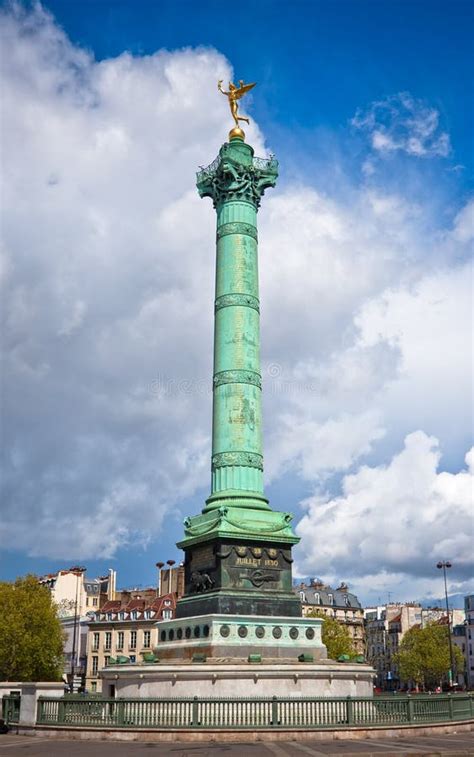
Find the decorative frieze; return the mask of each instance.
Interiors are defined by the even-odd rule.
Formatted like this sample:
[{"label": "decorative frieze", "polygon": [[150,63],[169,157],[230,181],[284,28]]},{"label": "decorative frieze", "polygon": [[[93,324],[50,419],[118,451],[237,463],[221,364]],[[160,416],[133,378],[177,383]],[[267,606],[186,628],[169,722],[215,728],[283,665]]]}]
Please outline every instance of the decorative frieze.
[{"label": "decorative frieze", "polygon": [[227,235],[240,234],[249,236],[256,240],[258,239],[257,230],[255,226],[251,224],[242,222],[228,222],[230,223],[225,223],[218,227],[216,236],[218,240]]},{"label": "decorative frieze", "polygon": [[261,375],[254,371],[240,370],[231,370],[227,371],[223,371],[215,374],[213,381],[214,389],[222,385],[231,383],[248,384],[256,386],[261,389],[262,387],[262,382]]},{"label": "decorative frieze", "polygon": [[230,451],[214,454],[212,457],[212,469],[229,466],[242,466],[256,468],[263,471],[263,456],[260,454],[244,451]]},{"label": "decorative frieze", "polygon": [[236,306],[243,306],[252,308],[259,312],[259,302],[258,298],[248,294],[234,293],[223,295],[215,299],[215,312],[225,307]]}]

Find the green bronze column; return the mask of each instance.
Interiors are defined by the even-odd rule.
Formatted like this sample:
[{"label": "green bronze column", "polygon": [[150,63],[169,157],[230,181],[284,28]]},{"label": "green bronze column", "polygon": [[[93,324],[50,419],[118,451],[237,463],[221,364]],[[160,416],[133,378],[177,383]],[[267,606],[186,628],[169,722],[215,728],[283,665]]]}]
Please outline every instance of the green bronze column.
[{"label": "green bronze column", "polygon": [[301,616],[301,603],[292,590],[291,565],[291,547],[299,541],[291,529],[292,514],[272,510],[264,494],[261,396],[262,384],[260,361],[260,313],[258,279],[257,212],[265,189],[275,186],[278,173],[277,160],[255,158],[253,148],[245,143],[242,129],[235,127],[212,164],[198,172],[197,185],[200,196],[212,198],[217,217],[217,242],[215,308],[211,493],[201,514],[185,518],[185,537],[176,545],[185,550],[185,594],[177,603],[177,618],[220,613],[242,615]]},{"label": "green bronze column", "polygon": [[205,511],[214,509],[224,505],[268,509],[268,502],[263,495],[263,460],[262,437],[259,304],[257,232],[256,218],[261,196],[266,188],[275,185],[278,168],[276,160],[255,160],[252,147],[235,137],[222,147],[216,163],[198,174],[198,189],[202,197],[211,197],[217,212],[217,240],[213,395],[212,476],[211,492]]}]

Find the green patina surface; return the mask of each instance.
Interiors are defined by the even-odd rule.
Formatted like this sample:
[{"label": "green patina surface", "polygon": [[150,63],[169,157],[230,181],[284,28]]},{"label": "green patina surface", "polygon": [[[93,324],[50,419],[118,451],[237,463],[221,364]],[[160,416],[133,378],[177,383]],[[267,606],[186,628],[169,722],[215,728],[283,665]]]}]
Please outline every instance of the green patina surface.
[{"label": "green patina surface", "polygon": [[[275,186],[278,174],[277,160],[255,158],[253,148],[236,137],[222,146],[215,161],[197,174],[197,186],[200,197],[211,197],[217,214],[216,255],[211,493],[201,514],[184,519],[185,537],[178,544],[185,552],[185,596],[178,602],[177,616],[215,612],[300,615],[301,608],[291,586],[291,546],[299,541],[292,531],[290,513],[272,511],[264,494],[262,427],[262,384],[260,350],[260,309],[259,296],[257,214],[261,199],[266,189]],[[241,557],[239,550],[252,550],[264,557]],[[275,554],[274,558],[268,557],[266,549]]]}]

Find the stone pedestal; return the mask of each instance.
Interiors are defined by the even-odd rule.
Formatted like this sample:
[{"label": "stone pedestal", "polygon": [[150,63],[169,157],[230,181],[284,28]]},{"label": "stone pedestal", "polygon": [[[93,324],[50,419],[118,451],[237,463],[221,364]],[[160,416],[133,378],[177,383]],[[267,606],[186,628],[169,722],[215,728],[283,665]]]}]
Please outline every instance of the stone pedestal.
[{"label": "stone pedestal", "polygon": [[250,615],[244,616],[221,614],[213,614],[159,622],[159,643],[155,650],[156,657],[162,661],[191,661],[196,654],[204,655],[209,661],[247,662],[249,654],[261,656],[262,662],[281,660],[295,664],[301,654],[312,661],[324,660],[327,656],[326,649],[321,640],[321,620],[317,618],[277,617]]},{"label": "stone pedestal", "polygon": [[209,698],[230,697],[235,698],[292,697],[355,697],[372,696],[374,670],[370,666],[327,661],[313,664],[293,662],[265,664],[233,663],[180,663],[111,667],[100,672],[104,682],[103,689],[105,697],[115,690],[115,696],[124,698],[147,697],[169,698],[195,696]]}]

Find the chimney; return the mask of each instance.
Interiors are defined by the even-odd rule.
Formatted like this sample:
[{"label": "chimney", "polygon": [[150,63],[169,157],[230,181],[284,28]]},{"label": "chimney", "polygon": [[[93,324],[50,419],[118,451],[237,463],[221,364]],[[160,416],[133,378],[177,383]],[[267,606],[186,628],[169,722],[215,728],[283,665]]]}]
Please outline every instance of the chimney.
[{"label": "chimney", "polygon": [[108,574],[107,597],[109,601],[115,599],[116,589],[116,571],[109,567]]}]

